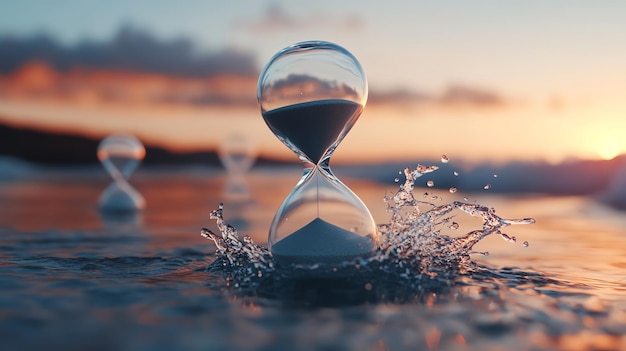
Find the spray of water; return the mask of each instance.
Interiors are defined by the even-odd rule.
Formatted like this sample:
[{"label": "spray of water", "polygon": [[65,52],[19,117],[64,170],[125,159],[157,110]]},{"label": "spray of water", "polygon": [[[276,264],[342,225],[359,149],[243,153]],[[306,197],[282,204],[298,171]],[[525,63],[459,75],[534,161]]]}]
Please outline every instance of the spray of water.
[{"label": "spray of water", "polygon": [[[223,205],[211,212],[210,218],[215,219],[220,235],[204,227],[201,232],[202,236],[213,241],[217,248],[217,259],[208,269],[227,276],[229,282],[234,281],[236,285],[253,282],[271,275],[283,275],[287,272],[300,271],[326,273],[330,274],[356,268],[362,272],[372,271],[381,272],[404,278],[426,276],[431,277],[454,274],[471,266],[470,254],[474,253],[473,246],[489,235],[498,235],[507,241],[515,243],[517,238],[502,231],[510,225],[535,223],[532,218],[514,219],[505,219],[497,216],[494,209],[479,204],[456,201],[441,205],[418,199],[413,194],[415,181],[421,176],[437,170],[439,166],[427,166],[419,165],[414,169],[404,169],[405,180],[394,194],[384,198],[390,216],[390,222],[379,226],[379,246],[376,252],[370,257],[331,266],[322,263],[304,266],[277,267],[269,250],[265,247],[257,244],[248,236],[240,237],[236,229],[225,222],[223,215]],[[455,238],[440,233],[443,228],[456,229],[460,226],[453,220],[455,210],[482,219],[482,227]],[[419,206],[428,208],[423,211]]]}]

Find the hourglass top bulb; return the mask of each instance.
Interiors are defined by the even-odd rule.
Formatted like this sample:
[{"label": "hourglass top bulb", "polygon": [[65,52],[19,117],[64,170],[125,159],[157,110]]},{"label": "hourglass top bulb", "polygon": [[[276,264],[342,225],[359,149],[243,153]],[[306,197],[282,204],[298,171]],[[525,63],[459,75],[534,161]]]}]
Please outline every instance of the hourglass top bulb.
[{"label": "hourglass top bulb", "polygon": [[257,95],[263,117],[266,123],[276,136],[302,159],[316,164],[332,151],[352,127],[359,117],[366,102],[368,93],[367,81],[362,68],[357,59],[349,52],[339,45],[322,41],[309,41],[295,44],[283,49],[271,58],[261,73],[258,84]]},{"label": "hourglass top bulb", "polygon": [[120,172],[124,178],[128,178],[134,171],[145,156],[146,151],[142,143],[134,136],[127,134],[114,134],[107,137],[101,141],[98,147],[97,156],[109,173],[113,176],[115,172]]}]

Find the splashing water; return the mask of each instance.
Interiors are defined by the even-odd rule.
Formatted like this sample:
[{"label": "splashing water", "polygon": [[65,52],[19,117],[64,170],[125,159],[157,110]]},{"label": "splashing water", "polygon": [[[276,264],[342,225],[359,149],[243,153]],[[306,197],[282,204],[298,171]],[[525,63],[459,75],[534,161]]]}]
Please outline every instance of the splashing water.
[{"label": "splashing water", "polygon": [[[493,234],[499,235],[508,241],[514,242],[514,238],[502,232],[502,228],[515,224],[529,224],[534,223],[534,219],[530,218],[518,219],[504,219],[497,216],[494,209],[477,204],[471,204],[457,201],[447,204],[437,206],[431,203],[416,200],[413,194],[415,180],[425,174],[435,171],[439,168],[435,166],[426,167],[419,164],[415,170],[405,169],[406,180],[392,198],[385,198],[391,217],[390,223],[379,226],[381,235],[380,251],[383,258],[390,258],[401,261],[407,261],[417,264],[423,273],[431,267],[449,267],[451,262],[460,267],[471,262],[469,256],[474,245],[487,236]],[[482,218],[483,222],[482,229],[472,231],[458,238],[453,238],[440,234],[440,227],[450,222],[453,216],[449,215],[455,209],[461,210],[469,215]],[[421,211],[417,205],[426,204],[431,208],[427,211]],[[458,224],[452,222],[453,227],[458,228]]]},{"label": "splashing water", "polygon": [[[265,247],[257,244],[248,236],[240,237],[236,229],[226,223],[223,217],[223,205],[211,212],[210,217],[216,221],[220,235],[203,227],[201,236],[212,240],[217,248],[217,258],[206,270],[225,276],[228,286],[257,288],[265,284],[268,290],[274,290],[283,284],[286,277],[312,277],[331,280],[348,275],[368,292],[373,287],[387,286],[386,297],[391,293],[387,290],[403,281],[402,287],[421,288],[425,284],[435,281],[445,286],[451,276],[461,274],[474,267],[470,257],[474,245],[489,235],[498,235],[510,242],[516,242],[515,237],[504,233],[503,229],[511,225],[535,223],[532,218],[506,219],[497,216],[494,209],[479,204],[456,201],[447,204],[439,205],[416,199],[413,194],[415,181],[423,175],[438,170],[437,166],[418,166],[414,170],[404,169],[405,181],[393,196],[383,197],[391,217],[389,223],[379,225],[379,247],[373,256],[330,266],[322,262],[308,266],[296,265],[285,267],[276,265],[270,251]],[[456,230],[460,226],[453,220],[455,210],[483,219],[482,227],[455,238],[441,234],[441,228]],[[427,206],[429,210],[421,210],[418,206]]]}]

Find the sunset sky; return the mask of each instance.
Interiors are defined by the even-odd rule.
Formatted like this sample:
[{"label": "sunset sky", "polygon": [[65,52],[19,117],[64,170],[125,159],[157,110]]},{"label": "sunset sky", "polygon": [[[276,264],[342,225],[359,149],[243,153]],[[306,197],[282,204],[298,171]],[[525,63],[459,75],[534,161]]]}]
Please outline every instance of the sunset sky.
[{"label": "sunset sky", "polygon": [[[295,42],[314,39],[333,41],[347,48],[359,59],[367,74],[371,91],[395,91],[403,89],[441,97],[450,86],[464,86],[490,92],[502,98],[503,104],[497,107],[460,107],[432,106],[416,109],[391,108],[371,105],[337,152],[338,159],[355,160],[435,156],[442,153],[469,159],[544,159],[557,162],[571,157],[610,158],[626,150],[626,1],[531,0],[527,1],[339,1],[333,0],[305,1],[72,1],[56,2],[28,0],[15,1],[1,0],[0,35],[23,37],[44,32],[70,46],[85,40],[108,41],[125,23],[141,28],[164,40],[188,37],[203,51],[230,49],[254,54],[259,69],[278,50]],[[211,137],[211,128],[219,125],[222,131],[236,132],[237,125],[232,123],[242,112],[199,111],[172,111],[196,126],[176,137],[166,122],[160,123],[167,111],[154,111],[153,131],[142,130],[127,118],[132,112],[116,111],[107,123],[127,124],[128,129],[148,139],[171,138],[183,149],[200,128]],[[41,106],[25,106],[0,99],[0,114],[47,125],[96,123],[71,119],[73,114],[98,112],[61,109],[50,112]],[[266,129],[260,117],[245,127],[263,153],[281,152],[282,147]],[[362,151],[373,139],[380,140],[380,150]]]}]

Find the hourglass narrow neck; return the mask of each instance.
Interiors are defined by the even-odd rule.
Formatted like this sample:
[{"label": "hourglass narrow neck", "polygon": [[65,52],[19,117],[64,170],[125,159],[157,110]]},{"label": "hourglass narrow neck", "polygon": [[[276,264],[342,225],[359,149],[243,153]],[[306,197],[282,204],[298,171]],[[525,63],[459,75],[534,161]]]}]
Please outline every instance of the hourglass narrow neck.
[{"label": "hourglass narrow neck", "polygon": [[126,181],[125,177],[119,169],[109,160],[105,160],[103,163],[104,167],[115,182],[124,182]]},{"label": "hourglass narrow neck", "polygon": [[330,158],[331,154],[329,154],[316,163],[312,162],[312,161],[305,157],[301,157],[301,159],[303,163],[303,167],[305,171],[310,171],[316,168],[330,172],[330,164],[329,166]]},{"label": "hourglass narrow neck", "polygon": [[130,186],[127,179],[128,179],[139,164],[139,160],[125,157],[114,156],[110,156],[110,157],[103,159],[102,163],[104,167],[110,175],[115,182],[121,185],[126,184]]}]

